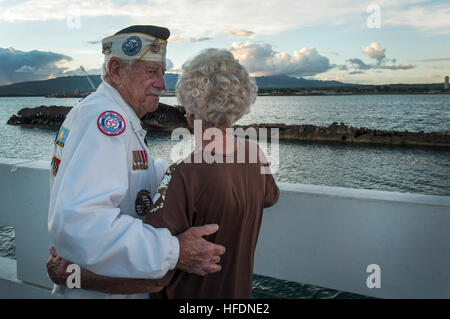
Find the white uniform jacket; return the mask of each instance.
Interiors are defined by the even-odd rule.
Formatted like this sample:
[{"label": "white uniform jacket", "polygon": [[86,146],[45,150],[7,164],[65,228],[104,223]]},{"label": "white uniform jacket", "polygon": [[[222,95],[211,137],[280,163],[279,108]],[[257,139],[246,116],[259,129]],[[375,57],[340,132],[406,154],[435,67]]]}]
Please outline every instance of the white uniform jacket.
[{"label": "white uniform jacket", "polygon": [[[167,229],[155,229],[149,225],[143,224],[137,213],[141,211],[146,199],[137,201],[138,194],[148,194],[147,198],[153,198],[167,165],[152,160],[144,141],[146,131],[142,129],[139,119],[134,111],[122,98],[118,91],[106,82],[102,82],[96,91],[74,106],[67,116],[55,140],[55,152],[52,162],[51,191],[48,224],[51,240],[60,256],[98,274],[115,277],[142,278],[161,278],[169,270],[175,268],[179,254],[179,242]],[[107,297],[108,295],[76,289],[65,289],[65,295],[69,294],[79,297]]]}]

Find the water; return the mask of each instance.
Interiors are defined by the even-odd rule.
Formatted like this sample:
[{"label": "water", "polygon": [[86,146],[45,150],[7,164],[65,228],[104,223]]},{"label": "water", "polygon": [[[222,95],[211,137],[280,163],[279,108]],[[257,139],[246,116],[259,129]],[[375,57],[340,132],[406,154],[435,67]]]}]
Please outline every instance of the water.
[{"label": "water", "polygon": [[[279,169],[274,175],[277,181],[342,187],[372,189],[425,194],[450,196],[450,151],[399,147],[321,144],[293,142],[281,142],[279,148]],[[363,95],[359,96],[266,96],[258,97],[250,113],[240,120],[237,124],[268,123],[329,125],[333,122],[343,122],[349,126],[412,131],[450,131],[450,95]],[[25,98],[0,98],[0,157],[50,161],[56,132],[34,128],[24,128],[6,125],[7,119],[22,108],[44,105],[58,105],[73,106],[79,99],[65,99],[34,97]],[[149,147],[153,156],[171,161],[171,151],[178,142],[171,140],[166,134],[150,134]],[[0,256],[14,257],[14,231],[9,227],[0,226]],[[261,277],[256,277],[254,283],[257,296],[270,295],[276,290],[280,294],[281,289],[271,289],[276,286],[287,287],[292,284],[267,282]],[[318,296],[341,296],[339,292],[322,291],[310,286],[298,288],[294,282],[294,287],[285,296],[297,296],[300,290],[306,290]],[[160,102],[176,105],[176,97],[163,97]]]},{"label": "water", "polygon": [[258,97],[256,104],[252,109],[251,113],[238,122],[243,124],[258,123],[310,124],[319,125],[328,125],[335,121],[339,123],[344,122],[347,126],[366,127],[374,129],[384,129],[418,131],[422,130],[426,132],[435,131],[450,131],[450,95],[351,95],[349,96],[278,96]]},{"label": "water", "polygon": [[[443,150],[417,149],[400,147],[318,144],[285,141],[280,144],[279,170],[274,174],[278,181],[344,187],[373,189],[439,195],[450,195],[450,152]],[[450,131],[450,95],[362,95],[354,96],[260,96],[248,115],[237,122],[241,124],[258,123],[275,123],[328,125],[335,121],[358,127],[368,127],[374,129],[389,129],[415,131]],[[24,98],[0,98],[0,157],[51,161],[55,131],[32,128],[24,128],[6,125],[8,118],[22,108],[43,105],[73,105],[79,99],[66,99],[35,97]],[[163,134],[150,134],[149,146],[153,156],[171,161],[171,151],[178,142],[170,140],[170,136]],[[168,104],[176,104],[176,97],[165,97],[160,100]]]}]

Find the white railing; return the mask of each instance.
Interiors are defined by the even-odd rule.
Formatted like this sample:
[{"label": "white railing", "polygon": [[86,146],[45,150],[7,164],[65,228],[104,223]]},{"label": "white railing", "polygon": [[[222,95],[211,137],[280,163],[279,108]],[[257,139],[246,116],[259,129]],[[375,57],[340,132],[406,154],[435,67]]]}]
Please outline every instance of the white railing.
[{"label": "white railing", "polygon": [[[295,184],[279,183],[281,191],[280,201],[273,207],[265,211],[255,259],[255,273],[263,275],[376,297],[389,298],[450,298],[450,197]],[[48,257],[49,239],[47,229],[47,215],[49,192],[49,163],[42,161],[32,161],[0,158],[0,224],[14,226],[17,262],[0,256],[0,298],[19,298],[52,297],[49,289],[51,285],[46,275],[45,262]],[[367,267],[373,264],[380,266],[380,288],[367,288],[367,277],[377,275],[367,271]]]}]

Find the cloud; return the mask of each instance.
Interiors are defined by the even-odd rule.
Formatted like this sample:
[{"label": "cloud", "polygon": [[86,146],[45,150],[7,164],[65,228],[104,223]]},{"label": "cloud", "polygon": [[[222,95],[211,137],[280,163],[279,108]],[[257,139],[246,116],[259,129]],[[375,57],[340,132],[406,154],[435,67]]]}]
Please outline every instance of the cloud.
[{"label": "cloud", "polygon": [[[81,26],[84,27],[84,18],[108,16],[115,17],[126,17],[131,24],[148,24],[148,20],[157,25],[165,25],[185,38],[212,37],[230,30],[250,30],[257,34],[274,34],[303,27],[323,25],[330,26],[359,23],[364,25],[368,15],[366,11],[369,2],[357,0],[306,0],[300,1],[284,0],[274,1],[246,0],[231,0],[216,2],[212,4],[210,0],[178,0],[152,1],[150,6],[148,1],[139,0],[126,2],[122,1],[100,0],[92,1],[52,0],[39,1],[31,0],[22,1],[0,2],[0,21],[14,22],[19,21],[40,21],[73,19],[76,13],[81,19]],[[376,2],[382,7],[382,28],[386,25],[404,25],[416,27],[427,32],[450,32],[450,14],[448,5],[435,5],[423,0],[380,0]]]},{"label": "cloud", "polygon": [[352,65],[352,66],[358,70],[367,70],[372,68],[372,66],[364,63],[361,59],[355,58],[345,61],[347,62]]},{"label": "cloud", "polygon": [[420,62],[435,62],[446,61],[450,61],[450,58],[434,58],[432,59],[428,59],[420,60]]},{"label": "cloud", "polygon": [[325,75],[319,75],[314,77],[314,79],[320,80],[323,81],[338,81],[343,82],[347,80],[345,77],[338,75],[332,74],[329,74]]},{"label": "cloud", "polygon": [[295,51],[292,56],[288,53],[275,51],[270,44],[259,43],[248,41],[246,42],[236,42],[232,43],[230,50],[235,57],[240,63],[246,67],[249,72],[256,76],[265,75],[269,75],[284,74],[294,76],[312,76],[326,71],[332,68],[329,62],[328,58],[320,55],[315,48],[305,48]]},{"label": "cloud", "polygon": [[207,41],[211,39],[211,37],[204,37],[198,38],[190,37],[189,40],[191,43],[200,42]]},{"label": "cloud", "polygon": [[397,70],[406,70],[414,68],[416,66],[406,63],[398,65],[394,64],[381,65],[376,68],[380,69]]},{"label": "cloud", "polygon": [[431,65],[426,67],[428,68],[428,69],[444,71],[445,72],[449,72],[450,70],[450,65]]},{"label": "cloud", "polygon": [[175,34],[171,34],[168,40],[168,42],[173,43],[181,42],[184,39],[179,35]]},{"label": "cloud", "polygon": [[348,73],[350,75],[361,74],[365,73],[362,71],[352,71]]},{"label": "cloud", "polygon": [[19,68],[20,69],[18,69],[14,71],[19,73],[22,72],[26,73],[27,72],[35,72],[36,70],[36,68],[34,67],[32,67],[28,65],[24,65]]},{"label": "cloud", "polygon": [[245,30],[243,29],[232,29],[230,30],[226,30],[225,33],[233,35],[244,36],[246,37],[251,36],[255,33],[254,32]]},{"label": "cloud", "polygon": [[386,57],[385,54],[385,49],[383,49],[381,48],[381,44],[377,42],[374,42],[367,46],[364,46],[362,52],[366,54],[371,58],[377,60],[377,63],[380,64],[382,60]]},{"label": "cloud", "polygon": [[6,48],[0,48],[0,85],[8,83],[14,83],[26,81],[41,80],[64,75],[64,72],[69,68],[62,66],[67,62],[72,60],[72,58],[62,54],[46,51],[41,51],[35,50],[26,52],[24,51],[16,50],[11,47]]},{"label": "cloud", "polygon": [[376,60],[376,63],[372,64],[367,64],[359,58],[354,58],[346,60],[347,65],[338,66],[338,70],[348,70],[350,75],[363,73],[368,70],[372,70],[375,72],[382,72],[379,70],[389,70],[393,71],[402,70],[406,70],[415,68],[415,66],[411,64],[407,63],[397,64],[397,59],[388,59],[385,54],[386,50],[382,48],[380,43],[374,42],[367,46],[363,46],[362,52],[368,55],[372,59]]},{"label": "cloud", "polygon": [[[435,34],[450,34],[450,6],[448,4],[440,4],[424,3],[410,6],[394,7],[384,13],[382,19],[383,23],[391,25],[415,27],[423,32]],[[427,0],[422,2],[428,2]]]},{"label": "cloud", "polygon": [[425,77],[428,79],[436,80],[440,80],[442,81],[443,79],[441,75],[431,74],[429,74]]}]

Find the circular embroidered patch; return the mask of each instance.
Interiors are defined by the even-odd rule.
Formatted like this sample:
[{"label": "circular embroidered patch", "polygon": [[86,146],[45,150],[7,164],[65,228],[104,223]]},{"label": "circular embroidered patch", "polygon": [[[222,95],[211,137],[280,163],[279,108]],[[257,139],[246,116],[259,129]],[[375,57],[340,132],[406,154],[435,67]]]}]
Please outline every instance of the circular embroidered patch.
[{"label": "circular embroidered patch", "polygon": [[110,136],[114,136],[122,134],[125,130],[126,126],[125,122],[123,118],[119,113],[112,111],[105,111],[98,117],[97,124],[100,131],[104,134]]},{"label": "circular embroidered patch", "polygon": [[133,56],[139,53],[140,50],[142,45],[141,39],[137,36],[132,36],[128,38],[123,42],[122,49],[125,54],[129,56]]},{"label": "circular embroidered patch", "polygon": [[142,216],[143,216],[149,213],[151,208],[152,202],[151,198],[150,197],[150,193],[146,190],[142,190],[138,192],[135,203],[135,208],[137,215]]}]

